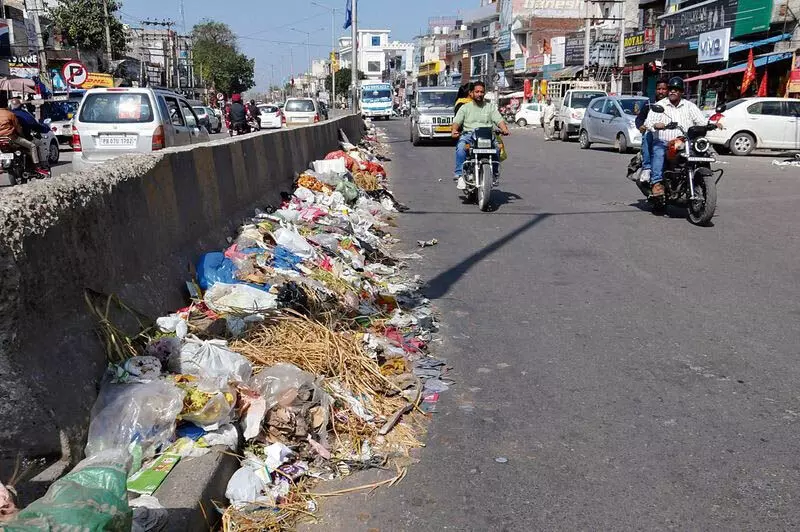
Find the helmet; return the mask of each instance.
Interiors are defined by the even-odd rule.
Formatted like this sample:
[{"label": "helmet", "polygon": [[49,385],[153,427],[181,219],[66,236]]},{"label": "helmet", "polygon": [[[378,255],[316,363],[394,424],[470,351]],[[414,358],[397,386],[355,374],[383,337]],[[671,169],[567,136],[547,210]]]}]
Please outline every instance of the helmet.
[{"label": "helmet", "polygon": [[231,101],[234,102],[241,102],[241,95],[237,93],[231,96]]},{"label": "helmet", "polygon": [[684,80],[680,77],[676,76],[670,78],[668,82],[668,89],[672,89],[674,88],[683,91],[684,89]]}]

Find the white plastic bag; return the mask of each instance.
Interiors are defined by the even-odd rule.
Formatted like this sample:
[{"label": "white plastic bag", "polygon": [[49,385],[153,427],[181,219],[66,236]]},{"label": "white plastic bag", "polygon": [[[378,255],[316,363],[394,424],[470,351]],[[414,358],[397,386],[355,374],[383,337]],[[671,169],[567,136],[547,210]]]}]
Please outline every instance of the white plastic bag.
[{"label": "white plastic bag", "polygon": [[299,234],[296,230],[282,227],[273,233],[277,244],[283,246],[293,253],[304,259],[308,259],[314,255],[314,251],[312,247],[303,236]]},{"label": "white plastic bag", "polygon": [[243,506],[247,503],[262,503],[271,504],[275,501],[269,496],[264,493],[267,487],[271,482],[269,475],[264,464],[252,459],[248,459],[243,462],[241,467],[232,475],[227,485],[225,495],[232,504],[237,507]]},{"label": "white plastic bag", "polygon": [[234,451],[237,449],[239,440],[239,434],[235,426],[231,424],[226,424],[221,426],[215,431],[208,432],[201,437],[203,441],[210,446],[223,445]]},{"label": "white plastic bag", "polygon": [[322,174],[334,173],[342,176],[347,171],[344,158],[342,158],[327,160],[318,160],[312,162],[313,170],[317,173],[324,173]]},{"label": "white plastic bag", "polygon": [[156,324],[162,332],[175,332],[177,337],[181,338],[185,337],[188,332],[188,323],[181,317],[177,314],[171,314],[168,316],[160,317],[156,319]]},{"label": "white plastic bag", "polygon": [[219,388],[219,381],[209,380],[204,380],[197,383],[196,390],[210,394],[208,401],[204,404],[202,408],[194,412],[185,413],[181,415],[182,420],[191,422],[207,431],[213,431],[218,429],[222,425],[230,423],[233,419],[233,410],[236,403],[236,395],[229,387]]},{"label": "white plastic bag", "polygon": [[193,335],[189,335],[177,356],[173,355],[169,360],[168,367],[172,373],[187,374],[213,379],[223,379],[227,382],[246,382],[251,378],[252,367],[249,361],[241,355],[227,348],[227,343],[223,340],[201,340]]},{"label": "white plastic bag", "polygon": [[208,307],[218,313],[255,312],[277,308],[277,299],[274,294],[243,284],[230,284],[217,282],[207,290],[204,296],[204,300]]}]

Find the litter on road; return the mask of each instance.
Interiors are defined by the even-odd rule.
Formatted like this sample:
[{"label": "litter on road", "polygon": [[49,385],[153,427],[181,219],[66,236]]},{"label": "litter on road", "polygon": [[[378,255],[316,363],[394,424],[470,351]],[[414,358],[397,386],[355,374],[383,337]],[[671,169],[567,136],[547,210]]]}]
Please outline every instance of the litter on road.
[{"label": "litter on road", "polygon": [[[317,506],[313,496],[332,496],[311,490],[318,483],[372,467],[387,467],[419,445],[426,415],[434,411],[440,394],[451,386],[445,361],[431,357],[427,349],[438,327],[430,302],[418,293],[419,280],[402,272],[409,262],[421,256],[400,254],[390,233],[396,211],[405,209],[386,188],[385,155],[373,129],[357,147],[342,136],[341,147],[297,176],[294,191],[275,209],[258,210],[242,227],[226,249],[206,253],[196,262],[196,277],[187,283],[192,303],[150,323],[112,296],[105,299],[137,317],[142,329],[131,339],[110,321],[97,294],[86,294],[108,350],[109,364],[91,419],[85,459],[68,475],[54,483],[43,498],[18,511],[6,489],[0,490],[0,520],[7,531],[28,530],[30,526],[68,527],[80,523],[83,530],[150,530],[164,524],[157,489],[178,463],[211,452],[235,452],[242,461],[225,488],[227,503],[218,505],[225,531],[291,529],[298,519],[312,515]],[[379,485],[392,485],[404,478],[405,470],[395,463],[399,475]],[[435,239],[418,243],[423,247],[437,244]],[[134,505],[131,493],[142,494]]]}]

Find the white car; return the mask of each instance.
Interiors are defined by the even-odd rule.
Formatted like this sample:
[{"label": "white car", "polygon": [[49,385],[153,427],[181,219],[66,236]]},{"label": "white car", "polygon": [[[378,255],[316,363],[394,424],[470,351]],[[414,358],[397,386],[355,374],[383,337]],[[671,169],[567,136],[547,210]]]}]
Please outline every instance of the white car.
[{"label": "white car", "polygon": [[300,125],[317,123],[321,120],[316,100],[309,98],[288,98],[284,106],[283,111],[287,125]]},{"label": "white car", "polygon": [[517,112],[514,119],[516,124],[522,127],[529,125],[539,126],[541,122],[541,107],[539,103],[524,103]]},{"label": "white car", "polygon": [[261,129],[274,128],[281,128],[284,121],[283,114],[278,106],[270,104],[262,104],[257,106],[260,112]]},{"label": "white car", "polygon": [[721,113],[716,113],[710,117],[710,121],[717,123],[723,128],[707,132],[707,139],[713,144],[722,146],[735,155],[748,155],[755,149],[779,149],[794,150],[800,148],[800,101],[795,99],[763,97],[754,97],[735,100],[726,104],[725,110]]}]

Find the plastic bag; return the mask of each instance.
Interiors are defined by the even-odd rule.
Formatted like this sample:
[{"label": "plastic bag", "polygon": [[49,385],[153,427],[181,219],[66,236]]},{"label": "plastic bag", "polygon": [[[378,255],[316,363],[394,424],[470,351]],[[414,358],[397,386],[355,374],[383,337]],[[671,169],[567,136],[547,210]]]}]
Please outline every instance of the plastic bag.
[{"label": "plastic bag", "polygon": [[357,199],[359,194],[357,186],[353,183],[346,181],[342,181],[336,186],[336,191],[341,193],[345,199],[346,203],[352,204]]},{"label": "plastic bag", "polygon": [[295,230],[283,227],[280,227],[274,234],[275,239],[277,244],[287,249],[296,255],[304,259],[311,258],[314,254],[314,250],[304,237]]},{"label": "plastic bag", "polygon": [[504,161],[508,158],[508,154],[504,143],[502,137],[498,136],[496,136],[496,140],[498,145],[499,151],[499,158],[502,163]]},{"label": "plastic bag", "polygon": [[276,296],[258,288],[243,284],[230,284],[218,282],[207,290],[203,297],[207,306],[217,313],[258,312],[277,308]]},{"label": "plastic bag", "polygon": [[130,462],[124,458],[125,454],[114,451],[81,461],[72,471],[53,483],[42,498],[38,499],[19,512],[12,521],[2,523],[0,527],[5,532],[30,532],[34,530],[75,530],[97,532],[107,531],[116,532],[127,532],[131,530],[132,522],[132,512],[128,504],[126,488],[127,475]]},{"label": "plastic bag", "polygon": [[217,283],[227,283],[232,284],[236,282],[235,272],[236,268],[233,262],[225,257],[224,253],[220,252],[211,252],[201,256],[196,266],[198,285],[205,290]]},{"label": "plastic bag", "polygon": [[234,451],[237,449],[239,440],[239,433],[235,426],[231,424],[224,424],[214,431],[206,433],[202,438],[203,442],[210,446],[223,445]]},{"label": "plastic bag", "polygon": [[154,455],[158,447],[168,442],[174,434],[177,415],[182,411],[184,393],[170,381],[158,380],[141,383],[119,384],[104,383],[92,411],[88,437],[85,453],[88,458],[110,450],[123,452],[130,449],[131,443],[141,446],[142,457],[146,458]]},{"label": "plastic bag", "polygon": [[269,496],[264,494],[267,487],[271,482],[270,476],[264,464],[254,459],[247,459],[243,463],[241,467],[232,475],[227,485],[225,493],[226,498],[235,506],[242,506],[248,503],[258,503],[273,504],[274,500]]},{"label": "plastic bag", "polygon": [[312,397],[308,404],[313,405],[321,404],[326,407],[330,405],[332,399],[323,389],[316,384],[315,376],[291,364],[285,363],[280,363],[263,370],[253,378],[251,387],[259,392],[266,401],[267,411],[277,406],[289,406],[295,401],[301,388],[309,388],[312,392]]},{"label": "plastic bag", "polygon": [[157,498],[150,495],[142,495],[129,501],[129,504],[133,510],[133,520],[131,532],[148,532],[165,530],[169,521],[168,512],[160,503]]},{"label": "plastic bag", "polygon": [[188,332],[188,323],[178,314],[171,314],[167,316],[157,318],[156,323],[161,331],[162,332],[174,332],[179,339],[185,337]]},{"label": "plastic bag", "polygon": [[249,361],[241,355],[227,348],[227,343],[223,340],[201,340],[193,335],[189,335],[177,356],[170,357],[168,366],[171,372],[198,376],[211,379],[222,379],[226,382],[246,382],[252,377],[252,367]]},{"label": "plastic bag", "polygon": [[[215,431],[222,425],[230,423],[233,419],[233,411],[236,401],[236,395],[229,387],[219,388],[218,383],[212,380],[205,380],[197,383],[195,389],[206,394],[207,399],[204,405],[197,410],[183,413],[180,418],[184,421],[188,421],[207,431]],[[191,394],[197,393],[190,389],[187,393]]]},{"label": "plastic bag", "polygon": [[319,160],[312,162],[313,170],[317,173],[325,174],[332,173],[343,175],[347,170],[344,158],[339,158],[335,159]]}]

